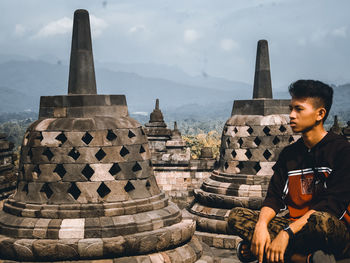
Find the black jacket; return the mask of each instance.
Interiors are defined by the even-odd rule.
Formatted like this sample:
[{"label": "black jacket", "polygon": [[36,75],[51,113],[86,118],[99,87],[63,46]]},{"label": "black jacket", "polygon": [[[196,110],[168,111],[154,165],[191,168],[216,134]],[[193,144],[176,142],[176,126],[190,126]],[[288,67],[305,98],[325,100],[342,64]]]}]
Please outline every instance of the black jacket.
[{"label": "black jacket", "polygon": [[296,219],[304,214],[311,209],[328,212],[341,219],[344,215],[350,202],[350,143],[342,136],[329,132],[319,143],[309,150],[305,145],[302,138],[295,143],[284,148],[273,168],[274,172],[269,185],[267,195],[262,206],[267,206],[273,209],[277,213],[284,208],[288,208],[292,219]]}]

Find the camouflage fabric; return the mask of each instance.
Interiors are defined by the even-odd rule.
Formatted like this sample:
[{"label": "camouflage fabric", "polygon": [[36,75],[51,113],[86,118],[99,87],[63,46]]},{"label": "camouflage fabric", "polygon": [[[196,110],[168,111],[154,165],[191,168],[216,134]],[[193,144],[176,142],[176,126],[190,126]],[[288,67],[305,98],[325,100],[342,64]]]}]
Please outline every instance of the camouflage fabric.
[{"label": "camouflage fabric", "polygon": [[[317,250],[322,250],[327,253],[334,254],[337,259],[347,258],[350,257],[350,237],[348,229],[344,223],[328,213],[324,212],[315,212],[309,217],[308,222],[295,236],[293,240],[289,244],[286,253],[286,258],[295,253],[303,254],[306,255]],[[259,216],[259,212],[237,206],[236,208],[232,209],[228,218],[228,226],[233,234],[239,235],[241,238],[251,242],[256,224]],[[277,216],[272,219],[268,226],[268,230],[270,235],[272,241],[284,227],[293,222],[286,218]]]}]

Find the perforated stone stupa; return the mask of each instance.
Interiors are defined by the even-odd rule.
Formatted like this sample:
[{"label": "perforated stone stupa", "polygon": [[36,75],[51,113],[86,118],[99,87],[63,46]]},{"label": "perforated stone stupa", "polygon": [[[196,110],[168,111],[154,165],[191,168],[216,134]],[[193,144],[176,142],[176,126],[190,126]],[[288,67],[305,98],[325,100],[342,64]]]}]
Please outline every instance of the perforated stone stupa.
[{"label": "perforated stone stupa", "polygon": [[20,170],[16,193],[5,202],[3,211],[0,212],[0,258],[18,261],[54,261],[117,262],[194,262],[202,256],[202,246],[194,236],[195,222],[190,219],[183,219],[179,208],[169,201],[159,189],[150,164],[150,153],[147,138],[140,124],[128,116],[126,100],[124,95],[97,95],[92,52],[88,11],[78,9],[74,15],[74,19],[68,95],[41,97],[39,119],[28,128],[24,138],[19,166]]},{"label": "perforated stone stupa", "polygon": [[265,39],[258,42],[253,98],[252,100],[235,100],[233,106],[232,115],[227,121],[224,127],[221,140],[219,168],[214,170],[209,178],[202,184],[201,188],[194,191],[195,201],[189,210],[197,219],[197,234],[207,243],[212,246],[229,248],[235,247],[237,240],[228,234],[226,219],[230,210],[234,207],[247,207],[253,209],[259,209],[266,194],[269,180],[273,173],[272,167],[275,163],[281,150],[287,145],[294,142],[296,138],[289,125],[289,100],[280,100],[272,99],[272,92],[268,51],[268,45]]},{"label": "perforated stone stupa", "polygon": [[15,191],[17,178],[16,173],[14,167],[14,161],[16,160],[16,156],[13,152],[14,144],[10,142],[6,139],[6,134],[0,132],[0,200],[6,198]]}]

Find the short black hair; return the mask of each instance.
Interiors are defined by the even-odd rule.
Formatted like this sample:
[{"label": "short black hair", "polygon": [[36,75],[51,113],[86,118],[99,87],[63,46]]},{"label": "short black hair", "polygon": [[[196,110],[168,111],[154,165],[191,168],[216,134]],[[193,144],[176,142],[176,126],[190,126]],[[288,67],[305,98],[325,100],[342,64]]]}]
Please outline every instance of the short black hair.
[{"label": "short black hair", "polygon": [[323,119],[323,123],[327,118],[332,105],[333,97],[333,88],[326,84],[320,81],[314,80],[299,80],[292,83],[289,87],[289,92],[292,97],[299,98],[318,98],[321,104],[316,106],[322,106],[326,109],[326,113]]}]

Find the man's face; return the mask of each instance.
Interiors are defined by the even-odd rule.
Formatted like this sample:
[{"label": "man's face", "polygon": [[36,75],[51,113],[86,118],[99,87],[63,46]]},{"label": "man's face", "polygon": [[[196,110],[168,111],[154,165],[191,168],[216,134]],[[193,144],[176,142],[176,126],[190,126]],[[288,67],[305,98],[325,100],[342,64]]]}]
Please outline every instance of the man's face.
[{"label": "man's face", "polygon": [[325,108],[317,108],[315,105],[317,104],[314,98],[295,98],[293,97],[291,101],[290,108],[290,125],[294,133],[295,132],[299,132],[303,133],[310,130],[320,121],[322,121],[323,116],[320,110]]}]

